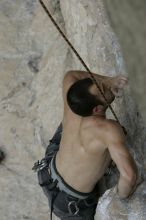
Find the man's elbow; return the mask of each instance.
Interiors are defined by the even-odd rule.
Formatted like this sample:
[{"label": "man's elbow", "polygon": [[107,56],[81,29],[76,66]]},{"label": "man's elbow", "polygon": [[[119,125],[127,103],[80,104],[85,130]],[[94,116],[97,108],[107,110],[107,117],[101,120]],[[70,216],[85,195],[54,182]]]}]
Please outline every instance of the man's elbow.
[{"label": "man's elbow", "polygon": [[65,75],[65,76],[72,75],[73,75],[75,71],[74,70],[70,70],[66,72]]},{"label": "man's elbow", "polygon": [[121,176],[123,176],[123,177],[129,184],[129,185],[133,186],[131,185],[135,185],[137,178],[138,174],[138,170],[136,164],[134,164],[134,165],[130,167],[126,167],[125,170],[124,168],[122,173],[121,171]]},{"label": "man's elbow", "polygon": [[70,79],[75,78],[76,72],[72,70],[70,70],[66,72],[64,76],[63,81]]},{"label": "man's elbow", "polygon": [[137,179],[137,173],[136,172],[132,172],[130,173],[125,177],[130,186],[135,186]]}]

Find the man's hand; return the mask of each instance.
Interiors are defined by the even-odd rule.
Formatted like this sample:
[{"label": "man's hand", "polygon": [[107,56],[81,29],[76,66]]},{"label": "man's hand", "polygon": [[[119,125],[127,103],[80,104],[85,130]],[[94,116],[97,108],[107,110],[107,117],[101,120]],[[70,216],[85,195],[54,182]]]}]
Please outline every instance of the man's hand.
[{"label": "man's hand", "polygon": [[117,76],[111,79],[111,90],[116,97],[120,97],[122,96],[122,92],[125,86],[127,85],[128,81],[127,77],[120,75],[118,76]]}]

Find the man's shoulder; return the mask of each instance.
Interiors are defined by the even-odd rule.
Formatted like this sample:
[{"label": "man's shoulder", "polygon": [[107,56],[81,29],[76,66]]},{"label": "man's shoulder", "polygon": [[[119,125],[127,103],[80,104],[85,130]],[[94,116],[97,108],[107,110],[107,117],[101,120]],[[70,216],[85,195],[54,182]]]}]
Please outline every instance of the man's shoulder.
[{"label": "man's shoulder", "polygon": [[99,129],[100,127],[100,131],[101,129],[103,133],[105,130],[105,132],[109,131],[107,132],[112,131],[113,131],[118,129],[118,131],[121,127],[117,121],[110,119],[104,119],[106,120],[96,121],[95,121],[94,125]]},{"label": "man's shoulder", "polygon": [[120,124],[116,121],[112,119],[107,119],[105,122],[105,124],[107,128],[107,129],[112,130],[114,130],[121,129],[121,128]]},{"label": "man's shoulder", "polygon": [[95,123],[95,124],[94,128],[96,132],[100,133],[101,135],[105,141],[105,142],[112,141],[114,139],[119,139],[124,136],[122,127],[121,126],[117,121],[111,119],[107,119],[105,120],[101,123]]},{"label": "man's shoulder", "polygon": [[105,131],[106,140],[109,142],[114,142],[112,141],[117,142],[123,140],[125,140],[125,136],[121,125],[116,121],[114,120],[108,119],[106,122],[106,133]]}]

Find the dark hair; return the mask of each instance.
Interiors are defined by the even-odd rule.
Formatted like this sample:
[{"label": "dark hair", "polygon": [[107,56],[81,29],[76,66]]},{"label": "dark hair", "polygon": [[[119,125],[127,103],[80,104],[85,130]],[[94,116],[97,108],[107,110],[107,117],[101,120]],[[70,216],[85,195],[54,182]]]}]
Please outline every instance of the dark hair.
[{"label": "dark hair", "polygon": [[89,116],[91,116],[93,112],[93,108],[98,105],[102,104],[103,103],[99,100],[98,100],[97,96],[90,93],[89,89],[93,83],[92,79],[88,78],[87,78],[80,80],[74,83],[70,88],[67,93],[67,101],[69,106],[74,113],[84,117]]}]

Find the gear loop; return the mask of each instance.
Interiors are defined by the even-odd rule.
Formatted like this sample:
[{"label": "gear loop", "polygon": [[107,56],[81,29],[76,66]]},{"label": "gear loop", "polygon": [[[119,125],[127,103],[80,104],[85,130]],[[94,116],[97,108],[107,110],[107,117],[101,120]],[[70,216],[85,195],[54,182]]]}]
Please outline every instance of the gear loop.
[{"label": "gear loop", "polygon": [[76,215],[79,213],[79,207],[77,206],[77,202],[75,201],[70,201],[68,204],[68,209],[70,214],[75,216]]}]

